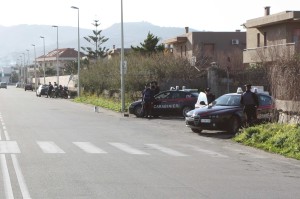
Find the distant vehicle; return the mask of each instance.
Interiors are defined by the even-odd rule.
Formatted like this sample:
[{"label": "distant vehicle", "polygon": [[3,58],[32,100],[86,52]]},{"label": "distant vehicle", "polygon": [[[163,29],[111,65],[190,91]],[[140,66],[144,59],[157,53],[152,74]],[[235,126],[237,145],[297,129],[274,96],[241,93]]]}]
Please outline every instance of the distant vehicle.
[{"label": "distant vehicle", "polygon": [[16,83],[16,88],[20,88],[21,87],[21,83],[19,82]]},{"label": "distant vehicle", "polygon": [[7,83],[5,82],[0,82],[0,88],[4,88],[7,89]]},{"label": "distant vehicle", "polygon": [[[231,93],[222,95],[209,105],[199,108],[197,108],[187,113],[185,120],[186,126],[194,132],[200,133],[203,130],[217,130],[226,131],[232,133],[237,133],[240,128],[246,123],[246,117],[243,111],[242,105],[240,104],[241,92]],[[271,121],[276,118],[275,109],[273,98],[269,95],[265,93],[256,93],[258,97],[259,101],[259,106],[257,109],[257,115],[258,123],[261,122]]]},{"label": "distant vehicle", "polygon": [[26,84],[25,87],[25,91],[28,90],[29,90],[33,91],[33,87],[32,84]]},{"label": "distant vehicle", "polygon": [[45,84],[43,85],[39,85],[37,90],[36,91],[36,95],[37,97],[41,97],[43,95],[47,95],[48,87],[49,86]]},{"label": "distant vehicle", "polygon": [[[198,94],[198,90],[196,89],[185,89],[183,90],[169,90],[158,93],[160,94],[155,95],[155,101],[153,102],[152,111],[151,115],[155,117],[162,116],[181,116],[185,117],[187,113],[191,110],[195,108],[195,104],[197,100]],[[140,101],[133,102],[129,107],[129,113],[132,114],[136,115],[136,117],[143,117],[143,107],[142,109],[143,104],[142,100],[138,100]]]}]

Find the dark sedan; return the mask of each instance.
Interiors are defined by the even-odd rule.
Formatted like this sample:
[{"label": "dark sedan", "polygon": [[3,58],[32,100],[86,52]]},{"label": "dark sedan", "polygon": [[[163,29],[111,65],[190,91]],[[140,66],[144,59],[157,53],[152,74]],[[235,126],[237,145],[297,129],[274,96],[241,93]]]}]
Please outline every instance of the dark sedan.
[{"label": "dark sedan", "polygon": [[33,87],[32,84],[25,84],[24,90],[26,91],[29,90],[33,91]]},{"label": "dark sedan", "polygon": [[37,90],[36,91],[36,96],[41,97],[41,95],[47,95],[48,88],[49,86],[45,84],[43,85],[39,85]]},{"label": "dark sedan", "polygon": [[[223,95],[215,100],[212,104],[201,108],[195,109],[187,113],[187,117],[185,118],[186,126],[190,128],[194,132],[200,133],[203,130],[217,130],[226,131],[232,133],[237,133],[240,128],[245,124],[246,119],[244,114],[242,105],[240,103],[241,94],[237,93],[231,93]],[[257,122],[270,121],[275,117],[274,106],[273,98],[269,95],[264,93],[257,93],[259,100],[259,106],[257,110]]]},{"label": "dark sedan", "polygon": [[[195,104],[197,101],[198,94],[197,89],[186,89],[182,90],[170,90],[164,91],[156,95],[155,96],[155,100],[152,105],[152,108],[151,115],[155,117],[162,116],[181,116],[185,117],[187,113],[191,110],[195,108]],[[142,100],[138,100],[140,101],[133,102],[129,107],[129,113],[132,114],[136,115],[136,117],[143,117]]]}]

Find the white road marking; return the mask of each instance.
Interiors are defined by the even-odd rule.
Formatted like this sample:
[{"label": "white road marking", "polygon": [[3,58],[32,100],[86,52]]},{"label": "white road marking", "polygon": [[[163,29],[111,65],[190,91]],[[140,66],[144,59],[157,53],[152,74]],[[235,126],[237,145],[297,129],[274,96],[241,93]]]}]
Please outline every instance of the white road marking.
[{"label": "white road marking", "polygon": [[115,147],[121,150],[131,154],[142,155],[149,155],[149,154],[140,150],[134,148],[124,143],[108,143]]},{"label": "white road marking", "polygon": [[226,155],[224,155],[214,151],[200,148],[196,146],[188,145],[190,147],[194,150],[200,152],[211,156],[214,157],[228,158],[228,156]]},{"label": "white road marking", "polygon": [[19,163],[17,159],[15,154],[11,154],[11,156],[13,164],[16,174],[20,188],[23,198],[29,199],[31,198],[26,184],[22,173],[20,168]]},{"label": "white road marking", "polygon": [[2,172],[3,176],[4,188],[5,195],[7,199],[12,199],[14,198],[12,189],[11,182],[8,170],[5,154],[1,154],[1,164]]},{"label": "white road marking", "polygon": [[187,155],[174,150],[169,148],[163,147],[159,145],[155,144],[145,144],[148,146],[153,147],[151,148],[157,149],[167,154],[174,156],[187,156]]},{"label": "white road marking", "polygon": [[96,154],[103,153],[108,153],[106,152],[105,151],[101,149],[89,142],[73,142],[73,144],[74,144],[80,148],[84,151],[88,153],[92,153]]},{"label": "white road marking", "polygon": [[38,141],[37,142],[37,143],[40,147],[44,153],[65,153],[62,149],[57,146],[54,142]]},{"label": "white road marking", "polygon": [[10,139],[10,138],[7,131],[5,129],[4,131],[4,135],[7,141],[11,140]]},{"label": "white road marking", "polygon": [[20,153],[20,150],[16,141],[0,141],[0,153]]}]

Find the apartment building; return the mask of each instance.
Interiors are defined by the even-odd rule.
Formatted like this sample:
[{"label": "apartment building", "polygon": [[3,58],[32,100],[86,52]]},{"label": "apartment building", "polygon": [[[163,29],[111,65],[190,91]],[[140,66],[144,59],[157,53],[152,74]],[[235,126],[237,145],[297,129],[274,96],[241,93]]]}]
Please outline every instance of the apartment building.
[{"label": "apartment building", "polygon": [[[58,59],[58,66],[60,71],[64,68],[66,64],[75,61],[77,61],[78,57],[78,51],[72,48],[63,48],[61,49],[56,49],[46,54],[45,56],[43,55],[37,58],[36,59],[37,64],[41,67],[47,67],[54,68],[56,71],[57,61]],[[80,53],[81,58],[85,55],[82,53]]]},{"label": "apartment building", "polygon": [[246,40],[247,46],[243,53],[243,63],[255,63],[275,61],[277,59],[283,56],[285,57],[292,56],[296,53],[300,53],[300,11],[286,11],[275,14],[270,15],[270,7],[264,7],[264,16],[257,18],[248,20],[242,25],[247,29],[246,34]]},{"label": "apartment building", "polygon": [[229,57],[234,54],[235,51],[239,51],[241,52],[245,49],[246,45],[246,33],[239,30],[232,32],[204,32],[206,31],[198,32],[189,32],[189,28],[187,27],[184,29],[186,30],[185,34],[177,36],[173,38],[168,39],[162,42],[166,47],[174,56],[186,58],[197,64],[202,64],[199,62],[204,62],[209,66],[212,62],[216,62],[218,55],[222,53]]}]

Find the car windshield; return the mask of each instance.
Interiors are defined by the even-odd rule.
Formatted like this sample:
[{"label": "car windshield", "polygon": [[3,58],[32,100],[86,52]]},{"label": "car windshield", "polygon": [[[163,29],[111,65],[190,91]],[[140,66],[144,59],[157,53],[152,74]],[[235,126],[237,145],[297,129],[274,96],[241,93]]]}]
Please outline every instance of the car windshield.
[{"label": "car windshield", "polygon": [[213,103],[213,105],[218,106],[240,106],[240,100],[241,96],[239,95],[231,95],[227,94],[227,95],[220,96],[220,97],[216,99]]}]

